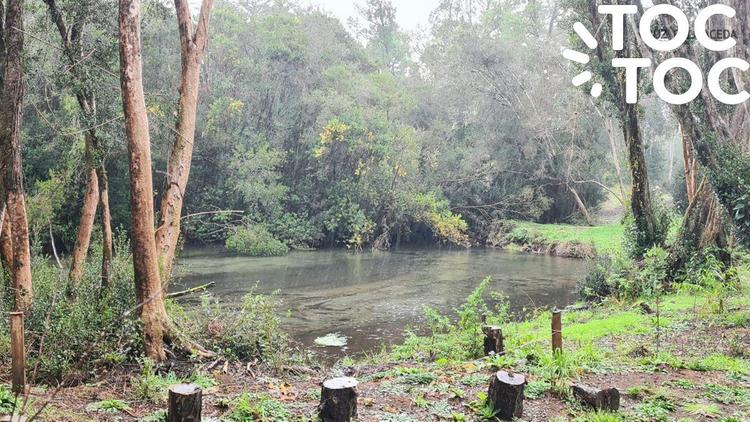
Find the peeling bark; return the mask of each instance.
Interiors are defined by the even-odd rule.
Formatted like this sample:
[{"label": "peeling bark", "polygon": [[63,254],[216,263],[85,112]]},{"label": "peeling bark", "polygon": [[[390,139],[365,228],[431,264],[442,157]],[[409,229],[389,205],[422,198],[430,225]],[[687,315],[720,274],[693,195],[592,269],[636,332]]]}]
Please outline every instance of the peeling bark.
[{"label": "peeling bark", "polygon": [[24,89],[22,56],[24,40],[23,31],[23,0],[8,0],[5,16],[4,47],[3,56],[4,67],[2,93],[0,100],[0,129],[1,173],[6,200],[6,209],[9,219],[13,249],[13,266],[12,277],[15,294],[15,307],[17,311],[25,311],[29,309],[32,302],[31,262],[28,226],[25,205],[21,151],[21,133]]},{"label": "peeling bark", "polygon": [[150,139],[143,87],[140,24],[140,0],[119,0],[119,41],[121,89],[127,139],[129,149],[132,240],[136,295],[140,308],[140,316],[143,323],[144,344],[146,355],[155,361],[160,362],[166,358],[163,346],[163,340],[167,319],[159,273],[157,253],[154,240],[154,213],[151,165]]},{"label": "peeling bark", "polygon": [[193,25],[187,0],[175,0],[181,48],[181,74],[177,109],[176,134],[169,158],[161,202],[159,217],[155,238],[162,270],[161,274],[166,283],[170,278],[180,232],[181,212],[186,188],[190,173],[193,150],[200,74],[200,67],[208,36],[208,22],[213,0],[203,0],[196,30],[193,33]]},{"label": "peeling bark", "polygon": [[85,263],[90,245],[90,241],[94,226],[97,208],[97,204],[99,200],[99,192],[97,175],[95,169],[89,169],[87,176],[86,188],[84,196],[80,220],[78,228],[76,239],[72,253],[71,263],[69,273],[69,288],[68,293],[73,294],[75,287],[82,277],[85,267]]}]

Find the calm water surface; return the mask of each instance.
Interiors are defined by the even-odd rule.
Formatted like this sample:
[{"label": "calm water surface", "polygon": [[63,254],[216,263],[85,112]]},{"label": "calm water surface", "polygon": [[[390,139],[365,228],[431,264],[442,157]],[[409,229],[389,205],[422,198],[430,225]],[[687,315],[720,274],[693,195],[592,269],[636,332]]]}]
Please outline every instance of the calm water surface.
[{"label": "calm water surface", "polygon": [[257,292],[264,293],[279,292],[284,327],[298,340],[310,346],[315,338],[330,333],[340,333],[350,338],[345,352],[356,352],[378,348],[383,343],[397,342],[402,339],[404,329],[411,327],[419,329],[422,319],[422,305],[430,305],[446,312],[460,304],[485,276],[492,276],[491,290],[500,291],[509,297],[514,311],[530,307],[563,306],[573,303],[575,282],[585,266],[583,261],[486,249],[414,249],[356,254],[346,250],[328,250],[308,252],[292,252],[283,257],[257,258],[231,256],[216,248],[195,248],[184,251],[178,268],[184,278],[174,290],[214,281],[216,285],[210,292],[225,301],[239,304],[243,296],[257,284]]}]

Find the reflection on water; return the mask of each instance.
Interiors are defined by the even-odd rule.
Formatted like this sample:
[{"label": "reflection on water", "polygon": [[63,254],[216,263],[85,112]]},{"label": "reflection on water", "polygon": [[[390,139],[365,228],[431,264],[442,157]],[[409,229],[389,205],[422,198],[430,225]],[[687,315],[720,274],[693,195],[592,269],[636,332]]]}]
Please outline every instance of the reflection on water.
[{"label": "reflection on water", "polygon": [[282,301],[283,318],[284,326],[296,338],[309,346],[316,337],[333,332],[339,332],[349,337],[348,352],[376,349],[383,342],[389,343],[400,340],[404,329],[411,326],[419,328],[422,317],[422,305],[429,305],[445,311],[461,303],[485,276],[491,276],[493,281],[489,290],[500,291],[509,297],[514,311],[529,307],[564,306],[574,301],[573,292],[575,281],[584,266],[582,261],[485,249],[403,249],[391,252],[355,253],[344,250],[329,250],[309,252],[292,252],[283,257],[257,258],[229,256],[216,249],[186,249],[180,261],[180,272],[184,275],[182,284],[174,288],[190,287],[213,281],[217,284],[210,292],[226,301],[237,302],[257,284],[259,293],[278,292]]}]

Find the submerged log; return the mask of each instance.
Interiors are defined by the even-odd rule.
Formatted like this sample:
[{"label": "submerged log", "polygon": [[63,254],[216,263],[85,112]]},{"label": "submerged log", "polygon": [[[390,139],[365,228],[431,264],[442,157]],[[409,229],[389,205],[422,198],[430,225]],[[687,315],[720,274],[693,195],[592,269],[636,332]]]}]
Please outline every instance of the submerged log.
[{"label": "submerged log", "polygon": [[178,384],[170,387],[169,392],[168,422],[200,422],[202,409],[202,391],[196,384]]},{"label": "submerged log", "polygon": [[488,391],[488,401],[497,412],[497,417],[503,420],[511,420],[514,418],[521,418],[523,414],[524,389],[526,382],[525,376],[518,374],[509,373],[504,371],[499,371],[491,378]]},{"label": "submerged log", "polygon": [[494,326],[485,325],[481,328],[484,335],[484,355],[487,356],[491,354],[504,354],[504,348],[502,331],[500,327]]},{"label": "submerged log", "polygon": [[357,418],[357,398],[358,394],[357,389],[358,382],[354,378],[348,377],[341,377],[327,380],[322,384],[321,399],[319,409],[319,416],[321,421],[326,422],[347,422]]},{"label": "submerged log", "polygon": [[585,404],[597,410],[617,411],[619,409],[620,401],[620,392],[615,388],[600,389],[580,384],[573,384],[571,388],[574,396],[575,397]]}]

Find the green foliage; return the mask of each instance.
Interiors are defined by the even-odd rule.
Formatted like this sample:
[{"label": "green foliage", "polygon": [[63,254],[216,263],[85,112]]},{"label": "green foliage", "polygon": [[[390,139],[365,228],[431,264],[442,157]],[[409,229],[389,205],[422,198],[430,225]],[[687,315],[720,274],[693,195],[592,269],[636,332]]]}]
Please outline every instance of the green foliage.
[{"label": "green foliage", "polygon": [[174,373],[170,372],[165,375],[158,374],[156,366],[152,360],[145,358],[141,360],[142,371],[139,377],[134,377],[131,381],[133,388],[133,393],[140,399],[156,404],[161,404],[167,401],[168,389],[171,385],[181,382]]},{"label": "green foliage", "polygon": [[269,396],[264,394],[254,394],[244,393],[231,402],[230,407],[229,420],[237,422],[283,422],[292,420],[292,414],[283,404]]},{"label": "green foliage", "polygon": [[624,219],[626,230],[623,242],[623,248],[631,258],[638,260],[654,247],[665,246],[672,223],[674,217],[672,211],[664,204],[662,199],[656,197],[652,197],[652,208],[653,218],[655,226],[651,233],[646,227],[639,227],[639,222],[634,219],[631,210],[627,213]]},{"label": "green foliage", "polygon": [[187,336],[211,350],[231,359],[247,360],[258,359],[273,365],[279,365],[287,359],[290,351],[288,338],[281,327],[277,311],[276,297],[257,294],[252,291],[244,297],[242,304],[239,308],[226,306],[210,295],[203,295],[200,306],[174,310],[171,314],[175,324],[181,328]]},{"label": "green foliage", "polygon": [[120,413],[130,409],[126,402],[118,399],[111,399],[91,403],[86,406],[86,411],[92,412],[115,413]]},{"label": "green foliage", "polygon": [[573,422],[623,422],[627,420],[624,416],[616,412],[597,411],[595,412],[591,412],[576,416],[573,420]]},{"label": "green foliage", "polygon": [[168,414],[166,409],[160,409],[144,417],[139,419],[139,422],[168,422]]},{"label": "green foliage", "polygon": [[662,247],[652,247],[645,252],[644,261],[635,277],[623,280],[620,287],[621,293],[624,296],[632,299],[640,297],[652,297],[661,293],[663,285],[666,280],[668,268],[668,253]]},{"label": "green foliage", "polygon": [[[111,269],[111,287],[102,292],[100,275],[101,257],[98,250],[93,252],[85,265],[83,277],[73,291],[74,296],[66,296],[67,282],[67,272],[56,267],[48,257],[36,255],[32,258],[33,304],[25,319],[26,341],[33,345],[43,342],[44,347],[30,348],[27,357],[29,367],[37,367],[39,379],[48,382],[61,381],[73,373],[78,375],[73,379],[82,380],[98,368],[104,368],[115,363],[107,357],[121,356],[120,361],[138,356],[142,350],[139,322],[131,310],[136,305],[129,245],[120,234],[115,240],[115,254]],[[5,290],[2,304],[4,311],[13,310],[12,290]],[[0,338],[8,338],[7,325],[0,328]]]},{"label": "green foliage", "polygon": [[228,251],[238,254],[256,257],[261,257],[285,255],[288,251],[288,247],[282,242],[274,238],[272,234],[262,225],[244,225],[238,227],[227,238],[225,242],[225,246]]},{"label": "green foliage", "polygon": [[532,399],[537,399],[542,397],[551,389],[552,385],[548,381],[542,380],[536,380],[534,381],[528,382],[524,390],[525,397]]},{"label": "green foliage", "polygon": [[645,422],[656,422],[667,421],[671,412],[673,412],[676,408],[672,400],[662,395],[657,395],[635,406],[633,411],[634,415],[634,419],[633,420]]},{"label": "green foliage", "polygon": [[409,367],[410,368],[403,367],[393,369],[393,374],[402,382],[407,384],[424,385],[434,382],[437,378],[435,374],[427,370],[419,368]]},{"label": "green foliage", "polygon": [[21,403],[18,402],[14,393],[4,385],[0,385],[0,414],[12,414],[18,408]]}]

